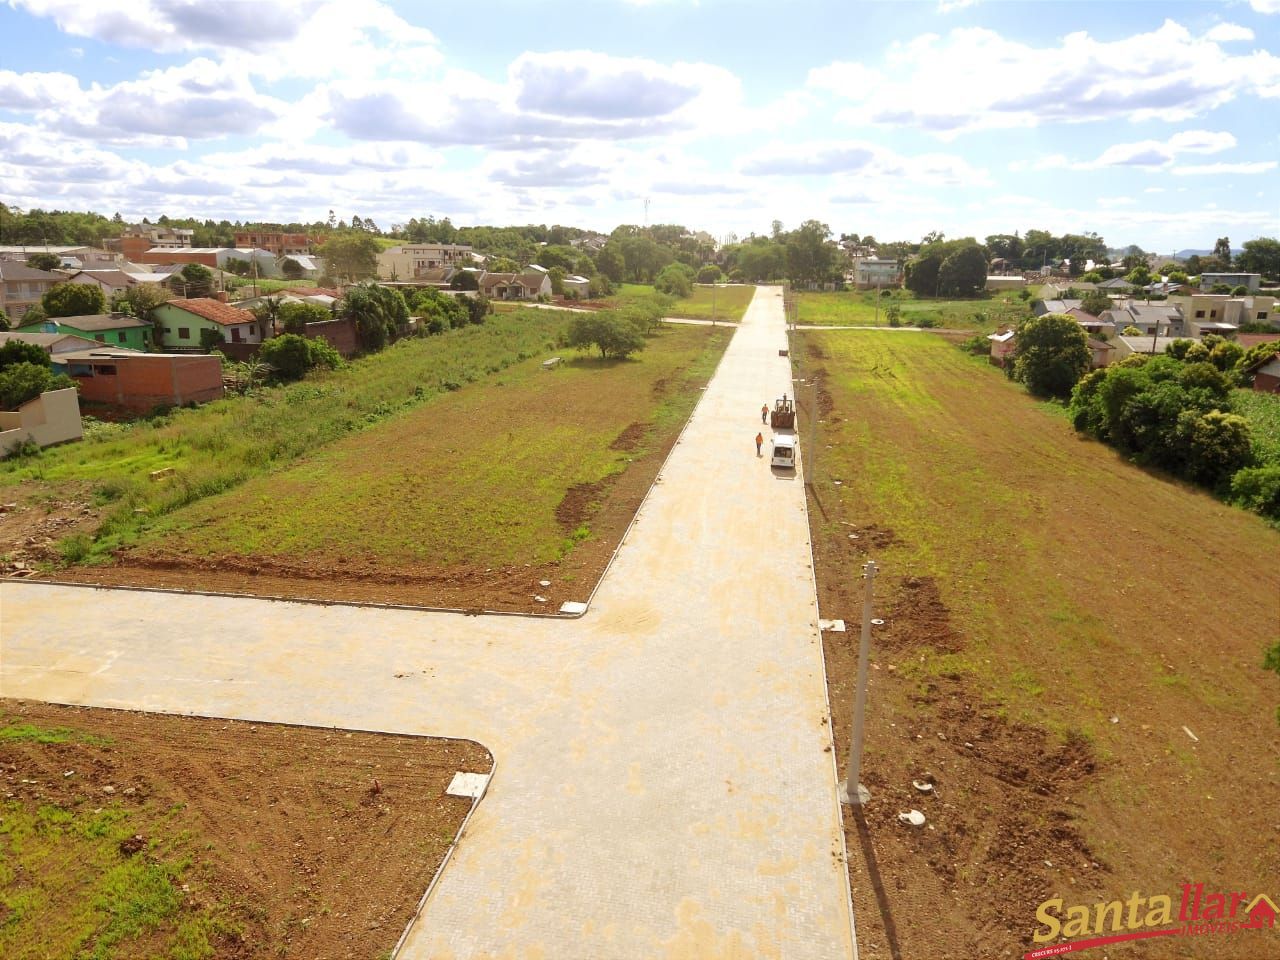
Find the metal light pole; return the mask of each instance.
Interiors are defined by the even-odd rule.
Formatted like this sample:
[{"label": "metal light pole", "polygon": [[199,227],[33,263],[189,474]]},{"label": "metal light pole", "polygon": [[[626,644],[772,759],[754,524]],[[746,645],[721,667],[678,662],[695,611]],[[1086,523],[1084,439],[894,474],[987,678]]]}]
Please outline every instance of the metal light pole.
[{"label": "metal light pole", "polygon": [[863,568],[864,584],[864,599],[857,682],[847,778],[840,791],[841,803],[863,806],[870,800],[870,793],[859,781],[863,742],[864,715],[868,674],[873,585],[877,569],[874,560],[868,560]]}]

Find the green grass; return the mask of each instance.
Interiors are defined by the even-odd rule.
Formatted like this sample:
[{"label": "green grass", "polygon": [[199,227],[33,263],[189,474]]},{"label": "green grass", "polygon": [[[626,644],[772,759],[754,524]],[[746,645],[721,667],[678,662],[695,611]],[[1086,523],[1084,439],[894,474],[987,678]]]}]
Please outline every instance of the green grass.
[{"label": "green grass", "polygon": [[[317,280],[300,279],[296,280],[260,278],[255,282],[259,294],[267,294],[297,288],[313,288],[317,286]],[[230,287],[232,281],[228,280],[229,288],[236,289],[237,296],[244,297],[253,296],[255,281],[238,278],[235,282],[234,287]]]},{"label": "green grass", "polygon": [[0,805],[0,954],[9,960],[41,960],[50,956],[103,960],[144,956],[172,960],[204,960],[215,955],[214,940],[237,929],[218,905],[184,908],[181,883],[191,864],[178,837],[150,840],[146,849],[128,857],[119,851],[120,842],[143,830],[135,813],[116,804],[97,809],[87,805],[68,810],[49,803],[34,806],[11,799]]},{"label": "green grass", "polygon": [[1249,422],[1251,442],[1255,456],[1261,464],[1280,464],[1280,395],[1264,393],[1252,390],[1237,390],[1232,392],[1232,403],[1234,410]]},{"label": "green grass", "polygon": [[[696,319],[712,319],[714,306],[715,318],[722,320],[740,321],[755,294],[755,287],[747,285],[729,285],[725,286],[695,285],[692,295],[676,301],[669,316]],[[608,302],[619,307],[625,307],[629,301],[653,295],[655,291],[651,285],[631,284],[622,284]]]},{"label": "green grass", "polygon": [[0,742],[31,742],[41,744],[61,744],[75,742],[90,744],[102,744],[107,742],[99,738],[67,728],[42,728],[26,723],[12,723],[0,728]]},{"label": "green grass", "polygon": [[864,291],[820,292],[802,291],[795,294],[798,301],[797,323],[805,325],[849,326],[889,326],[887,308],[895,304],[901,312],[901,326],[919,326],[922,321],[941,328],[986,330],[1004,323],[1015,323],[1030,314],[1030,300],[1022,301],[1016,293],[1002,293],[983,298],[966,300],[918,299],[905,290],[896,290],[878,298],[878,313],[876,290]]},{"label": "green grass", "polygon": [[[31,499],[54,498],[73,493],[94,498],[105,518],[92,544],[74,541],[59,550],[66,561],[104,562],[115,548],[132,544],[148,524],[174,511],[280,469],[344,437],[358,433],[530,357],[547,355],[567,321],[564,316],[550,311],[527,311],[493,318],[483,326],[471,326],[437,337],[401,341],[380,353],[292,385],[264,389],[249,397],[232,396],[194,409],[184,409],[117,429],[95,431],[96,438],[46,450],[38,458],[0,462],[0,490],[19,486]],[[173,467],[174,474],[158,481],[150,480],[151,472]]]},{"label": "green grass", "polygon": [[[139,543],[201,555],[228,555],[439,567],[546,563],[557,560],[594,535],[588,521],[566,530],[556,517],[557,507],[573,486],[605,482],[671,438],[686,420],[732,331],[672,326],[649,338],[646,349],[630,362],[602,362],[588,355],[570,359],[555,371],[542,370],[538,357],[492,373],[473,387],[406,410],[376,427],[317,451],[296,466],[252,479],[234,490],[174,512],[153,524]],[[620,450],[610,446],[630,424],[651,424],[638,449]],[[659,380],[669,387],[654,391]]]}]

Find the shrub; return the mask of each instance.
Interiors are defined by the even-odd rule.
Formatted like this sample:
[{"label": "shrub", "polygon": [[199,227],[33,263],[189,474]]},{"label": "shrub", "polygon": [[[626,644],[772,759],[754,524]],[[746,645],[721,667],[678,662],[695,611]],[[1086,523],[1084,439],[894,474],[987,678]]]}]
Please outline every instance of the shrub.
[{"label": "shrub", "polygon": [[16,340],[12,340],[0,345],[0,371],[15,364],[22,363],[29,363],[47,367],[50,363],[50,355],[41,347],[32,343]]},{"label": "shrub", "polygon": [[715,264],[706,264],[697,271],[697,283],[708,284],[721,282],[723,275],[719,266]]},{"label": "shrub", "polygon": [[1018,328],[1011,367],[1013,379],[1025,383],[1029,391],[1038,396],[1066,398],[1070,396],[1075,385],[1088,369],[1091,358],[1084,331],[1074,319],[1063,315],[1047,314],[1024,321]]},{"label": "shrub", "polygon": [[77,386],[72,379],[64,375],[55,376],[47,365],[47,359],[42,363],[20,362],[9,365],[0,371],[0,410],[14,410],[46,391]]},{"label": "shrub", "polygon": [[1237,415],[1216,410],[1200,415],[1191,410],[1185,410],[1178,416],[1177,435],[1185,449],[1185,476],[1208,487],[1221,488],[1237,472],[1253,461],[1247,420]]},{"label": "shrub", "polygon": [[262,362],[270,365],[279,379],[287,381],[301,379],[312,369],[318,366],[334,369],[341,364],[340,354],[326,341],[304,337],[294,334],[286,334],[266,341],[259,350],[258,359]]},{"label": "shrub", "polygon": [[616,358],[623,359],[643,349],[645,345],[643,334],[633,323],[611,311],[602,311],[597,313],[575,317],[569,327],[567,345],[585,350],[593,347],[599,350],[602,359]]},{"label": "shrub", "polygon": [[1249,293],[1249,287],[1246,285],[1238,285],[1231,289],[1231,294],[1236,297],[1247,296]]},{"label": "shrub", "polygon": [[1280,521],[1280,464],[1242,468],[1232,477],[1230,486],[1231,498],[1238,504],[1273,520]]},{"label": "shrub", "polygon": [[[304,332],[306,324],[329,321],[333,318],[329,310],[318,304],[299,302],[288,302],[280,305],[277,311],[277,319],[282,326],[285,333],[300,334]],[[295,262],[291,260],[285,262],[290,263]]]},{"label": "shrub", "polygon": [[1180,338],[1168,344],[1165,351],[1166,355],[1170,356],[1177,360],[1181,361],[1185,359],[1186,354],[1190,347],[1194,345],[1196,341],[1190,339]]},{"label": "shrub", "polygon": [[890,304],[886,310],[886,314],[888,325],[895,328],[901,326],[901,308],[896,304]]},{"label": "shrub", "polygon": [[200,331],[200,348],[206,353],[211,353],[216,349],[225,343],[225,338],[220,330],[209,328],[202,328]]},{"label": "shrub", "polygon": [[1128,325],[1122,329],[1122,336],[1142,336],[1142,331],[1133,325]]},{"label": "shrub", "polygon": [[678,298],[685,298],[691,296],[695,274],[688,265],[677,262],[673,262],[664,267],[658,274],[654,281],[654,286],[657,291]]},{"label": "shrub", "polygon": [[398,329],[408,322],[408,308],[401,293],[372,282],[363,282],[351,289],[346,296],[346,315],[355,320],[362,346],[369,352],[376,352],[384,348],[389,340],[395,336]]},{"label": "shrub", "polygon": [[1204,343],[1198,342],[1194,342],[1184,351],[1182,359],[1189,363],[1197,363],[1208,362],[1210,355],[1209,349]]}]

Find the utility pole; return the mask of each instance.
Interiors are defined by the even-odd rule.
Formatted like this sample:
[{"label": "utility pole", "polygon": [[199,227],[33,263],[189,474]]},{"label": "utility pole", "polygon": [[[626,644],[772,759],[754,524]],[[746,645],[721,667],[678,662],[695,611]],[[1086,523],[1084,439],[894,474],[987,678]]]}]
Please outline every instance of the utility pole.
[{"label": "utility pole", "polygon": [[870,793],[860,782],[860,770],[863,748],[864,715],[868,677],[870,634],[873,621],[871,617],[873,588],[877,568],[874,560],[868,560],[863,568],[864,586],[864,599],[858,669],[847,778],[840,791],[840,802],[857,806],[865,805],[870,799]]}]

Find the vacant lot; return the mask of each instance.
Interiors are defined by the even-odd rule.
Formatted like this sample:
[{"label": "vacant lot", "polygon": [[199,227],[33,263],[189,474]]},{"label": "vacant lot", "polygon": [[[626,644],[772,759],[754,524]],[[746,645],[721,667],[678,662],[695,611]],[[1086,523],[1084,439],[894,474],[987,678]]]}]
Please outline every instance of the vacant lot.
[{"label": "vacant lot", "polygon": [[1024,302],[1014,292],[970,300],[918,299],[907,290],[893,290],[889,296],[880,296],[878,315],[876,290],[867,291],[819,292],[798,292],[797,323],[807,325],[856,326],[889,326],[888,308],[895,305],[900,311],[900,326],[930,325],[950,329],[989,329],[1003,323],[1016,323],[1030,314],[1030,300]]},{"label": "vacant lot", "polygon": [[[1258,518],[1128,464],[1103,445],[1080,438],[1056,409],[1033,401],[995,370],[929,333],[803,333],[793,351],[801,373],[821,380],[810,506],[823,616],[849,618],[850,632],[824,634],[842,774],[846,754],[860,609],[859,568],[870,557],[880,564],[875,613],[887,621],[874,635],[864,780],[874,796],[863,817],[846,816],[860,944],[865,957],[961,957],[1018,955],[1033,947],[1037,904],[1056,895],[1072,906],[1159,892],[1176,898],[1188,878],[1210,890],[1270,892],[1280,871],[1280,847],[1252,838],[1273,835],[1280,798],[1276,678],[1260,669],[1263,646],[1275,641],[1280,613],[1280,536]],[[1108,947],[1109,956],[1253,957],[1280,954],[1274,932],[1259,932]],[[924,810],[930,825],[916,833],[896,822],[899,811]],[[937,785],[931,797],[912,788],[929,774]],[[803,392],[802,431],[814,426]]]},{"label": "vacant lot", "polygon": [[79,579],[331,599],[359,599],[444,606],[554,612],[563,600],[586,600],[717,363],[731,332],[702,326],[660,330],[636,359],[618,362],[569,355],[562,367],[545,371],[537,358],[489,373],[468,386],[410,407],[387,421],[312,452],[297,464],[270,472],[145,523],[131,548],[119,552],[116,569],[92,567],[68,573]]},{"label": "vacant lot", "polygon": [[488,772],[493,764],[486,750],[475,743],[68,707],[4,700],[0,702],[0,767],[5,795],[0,805],[0,955],[11,960],[58,958],[320,958],[389,956],[471,807],[471,800],[444,795],[455,771]]},{"label": "vacant lot", "polygon": [[[710,320],[714,317],[720,320],[740,321],[754,295],[755,287],[743,285],[695,285],[691,297],[676,300],[669,315],[675,317]],[[623,284],[615,295],[607,300],[610,305],[622,307],[635,298],[651,296],[655,291],[651,285]]]}]

